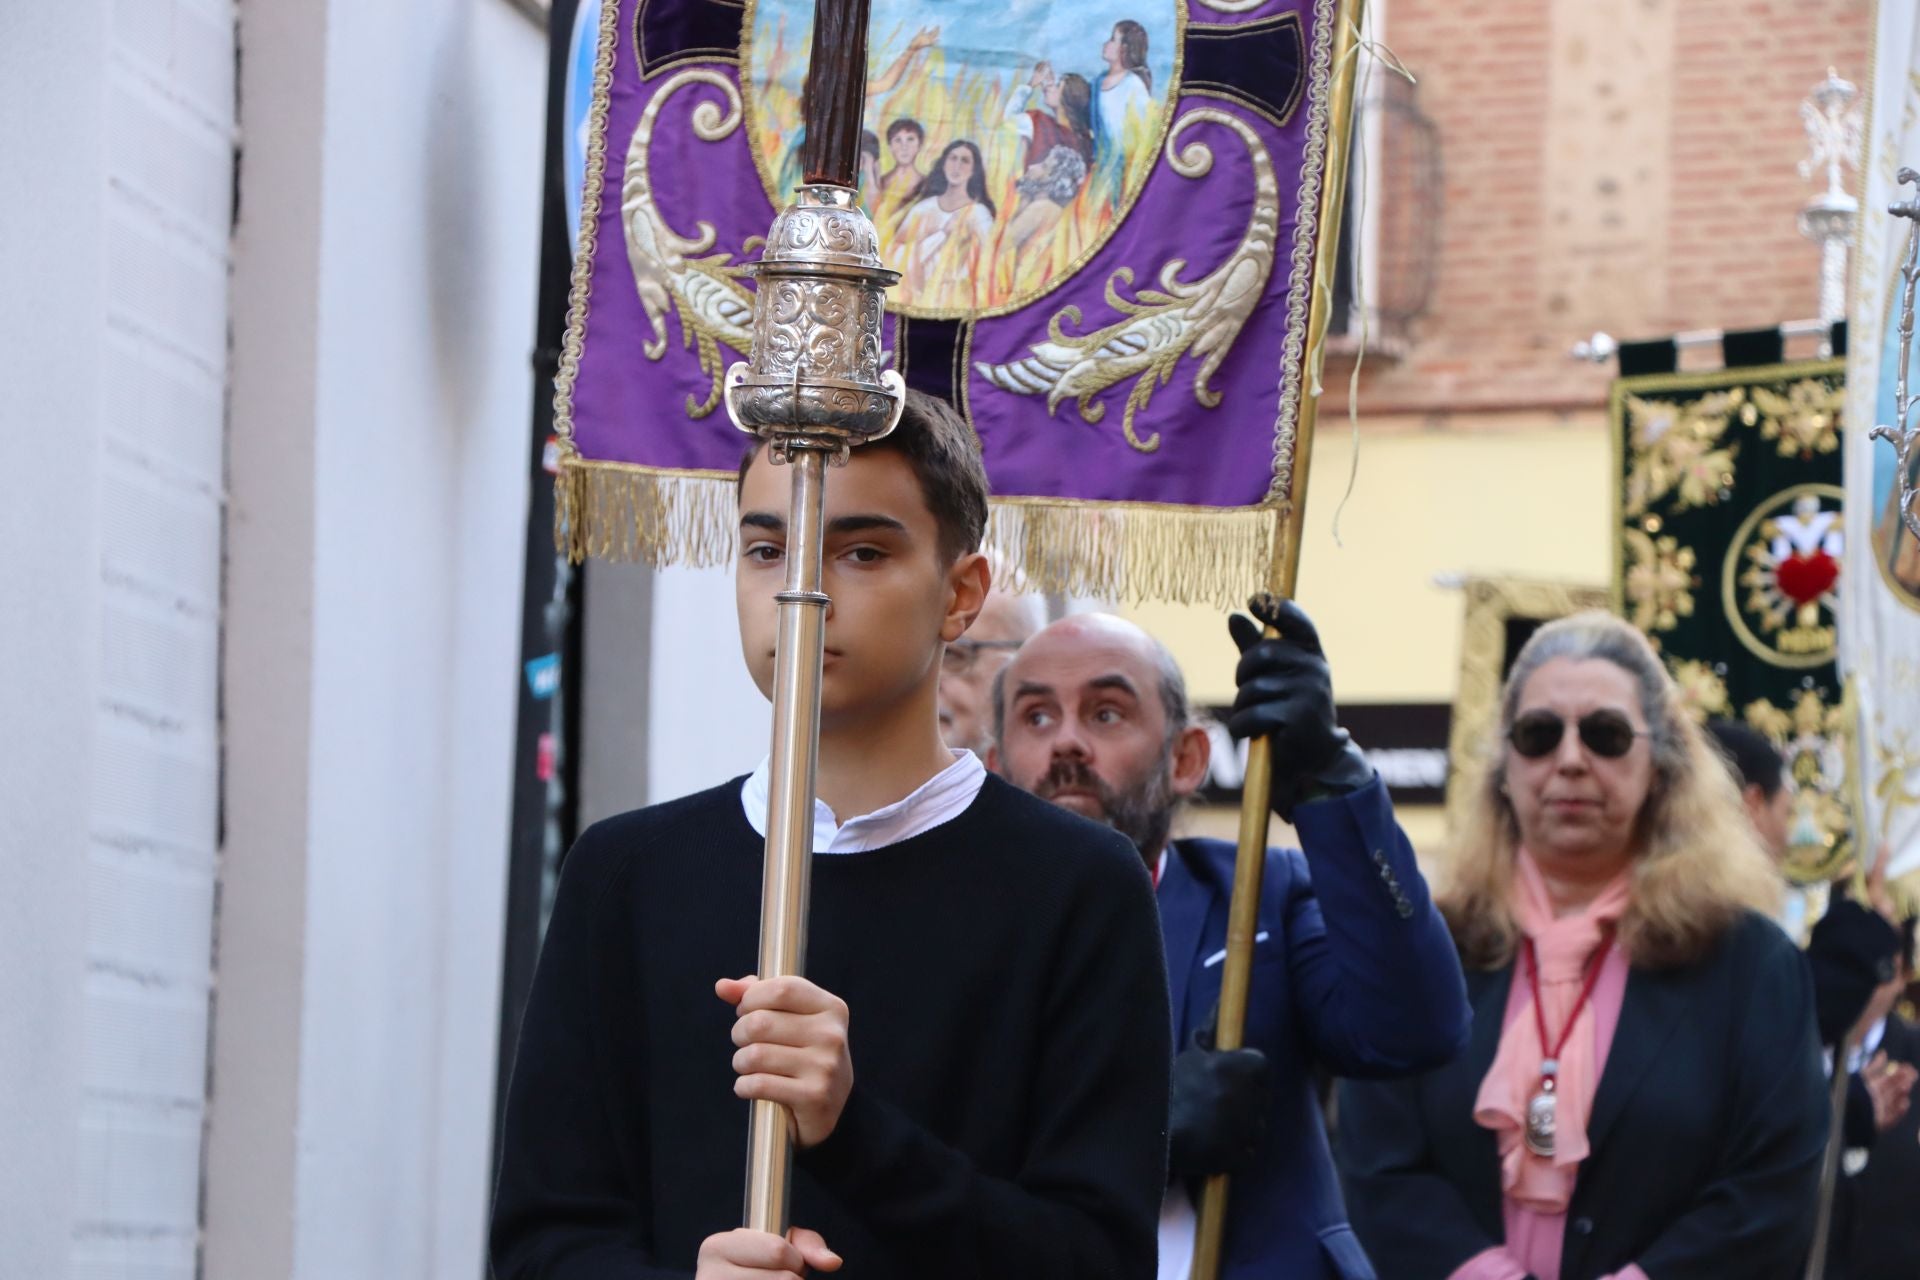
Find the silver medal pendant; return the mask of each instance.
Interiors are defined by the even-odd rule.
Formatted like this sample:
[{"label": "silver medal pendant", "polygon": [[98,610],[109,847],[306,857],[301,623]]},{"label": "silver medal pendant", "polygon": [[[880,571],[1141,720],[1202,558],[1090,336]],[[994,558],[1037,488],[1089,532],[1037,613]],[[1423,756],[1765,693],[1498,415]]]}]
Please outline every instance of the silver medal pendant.
[{"label": "silver medal pendant", "polygon": [[1524,1142],[1528,1150],[1535,1155],[1544,1158],[1552,1158],[1555,1147],[1556,1115],[1557,1098],[1552,1092],[1539,1092],[1531,1098],[1527,1106]]},{"label": "silver medal pendant", "polygon": [[1555,1147],[1557,1099],[1556,1088],[1557,1062],[1549,1060],[1542,1063],[1541,1089],[1528,1101],[1525,1120],[1524,1143],[1531,1153],[1542,1158],[1553,1158]]}]

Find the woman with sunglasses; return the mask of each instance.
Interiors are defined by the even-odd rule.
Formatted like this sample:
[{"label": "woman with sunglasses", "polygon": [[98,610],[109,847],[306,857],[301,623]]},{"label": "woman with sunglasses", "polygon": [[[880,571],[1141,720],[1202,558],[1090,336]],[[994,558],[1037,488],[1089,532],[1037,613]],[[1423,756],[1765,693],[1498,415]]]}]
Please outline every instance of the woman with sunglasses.
[{"label": "woman with sunglasses", "polygon": [[1687,715],[1662,664],[1639,632],[1612,616],[1589,612],[1543,626],[1521,651],[1505,689],[1488,767],[1454,848],[1451,888],[1439,900],[1466,969],[1475,1023],[1468,1051],[1451,1065],[1411,1080],[1343,1085],[1340,1108],[1341,1159],[1354,1226],[1384,1278],[1423,1280],[1798,1280],[1808,1247],[1828,1117],[1808,971],[1786,935],[1760,913],[1778,891],[1727,772]]}]

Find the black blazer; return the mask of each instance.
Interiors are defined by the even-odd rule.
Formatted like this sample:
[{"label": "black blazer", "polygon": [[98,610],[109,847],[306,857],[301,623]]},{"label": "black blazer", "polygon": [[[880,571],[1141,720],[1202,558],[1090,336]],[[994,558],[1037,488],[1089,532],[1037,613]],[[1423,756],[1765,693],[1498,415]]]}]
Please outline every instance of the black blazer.
[{"label": "black blazer", "polygon": [[[1897,1124],[1873,1142],[1866,1167],[1856,1175],[1841,1178],[1837,1193],[1834,1248],[1830,1252],[1827,1274],[1830,1280],[1912,1280],[1920,1254],[1920,1164],[1920,1106],[1914,1108]],[[1920,1065],[1920,1029],[1897,1016],[1889,1017],[1881,1046],[1892,1060]]]},{"label": "black blazer", "polygon": [[[1699,964],[1673,971],[1632,969],[1588,1129],[1592,1153],[1580,1169],[1568,1216],[1560,1280],[1594,1280],[1636,1262],[1655,1280],[1792,1280],[1801,1274],[1813,1229],[1815,1196],[1829,1120],[1808,969],[1786,935],[1764,917],[1751,913],[1736,923]],[[1473,1103],[1497,1046],[1512,975],[1512,967],[1466,972],[1475,1026],[1469,1051],[1450,1065],[1411,1080],[1342,1083],[1339,1157],[1352,1222],[1382,1276],[1398,1280],[1443,1280],[1465,1260],[1504,1240],[1498,1155],[1494,1135],[1472,1120]]]}]

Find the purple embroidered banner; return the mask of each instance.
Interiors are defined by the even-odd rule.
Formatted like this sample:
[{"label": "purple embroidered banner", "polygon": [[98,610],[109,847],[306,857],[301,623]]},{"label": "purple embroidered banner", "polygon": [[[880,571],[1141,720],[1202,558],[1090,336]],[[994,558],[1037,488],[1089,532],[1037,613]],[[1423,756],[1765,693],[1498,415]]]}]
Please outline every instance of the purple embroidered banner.
[{"label": "purple embroidered banner", "polygon": [[[1261,583],[1290,473],[1325,138],[1333,0],[874,0],[861,186],[888,264],[903,274],[888,303],[887,358],[915,387],[950,399],[978,431],[996,499],[992,534],[1044,587],[1178,599],[1236,599]],[[557,392],[562,535],[575,552],[714,563],[731,552],[730,479],[745,444],[720,403],[725,367],[748,356],[752,285],[738,274],[797,182],[801,96],[813,0],[603,0],[572,311]]]}]

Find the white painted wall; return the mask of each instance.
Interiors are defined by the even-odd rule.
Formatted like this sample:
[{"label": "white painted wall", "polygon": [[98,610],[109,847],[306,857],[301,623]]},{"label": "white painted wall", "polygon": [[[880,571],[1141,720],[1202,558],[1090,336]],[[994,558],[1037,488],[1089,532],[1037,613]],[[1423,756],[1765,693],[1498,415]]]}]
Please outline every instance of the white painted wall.
[{"label": "white painted wall", "polygon": [[229,250],[234,146],[234,9],[226,0],[118,0],[112,10],[107,113],[106,338],[97,370],[102,386],[98,662],[88,875],[87,1031],[72,1265],[73,1280],[192,1280],[197,1258],[219,792],[219,664]]},{"label": "white painted wall", "polygon": [[646,803],[656,803],[689,794],[751,770],[770,748],[771,709],[749,677],[741,654],[732,570],[668,568],[653,575],[652,632],[647,658],[650,675]]},{"label": "white painted wall", "polygon": [[487,1196],[524,526],[545,76],[545,35],[504,0],[313,0],[297,5],[244,0],[241,10],[243,160],[236,241],[230,609],[226,666],[230,765],[207,1184],[208,1279],[480,1276]]},{"label": "white painted wall", "polygon": [[9,1264],[32,1276],[62,1276],[68,1265],[74,1204],[84,1004],[87,815],[96,670],[100,388],[94,374],[104,340],[105,78],[96,53],[110,40],[106,0],[77,0],[63,6],[0,6],[0,120],[7,121],[8,167],[37,177],[0,203],[0,423],[0,536],[8,550],[0,563],[0,810],[0,1028],[0,1093],[0,1152],[0,1231]]},{"label": "white painted wall", "polygon": [[233,8],[222,0],[79,0],[63,6],[8,6],[0,14],[0,119],[5,119],[11,185],[0,205],[0,433],[16,444],[0,471],[0,533],[3,537],[0,716],[9,743],[0,773],[0,972],[0,1095],[0,1273],[49,1278],[188,1280],[195,1272],[218,795],[218,667],[229,209],[233,150]]}]

